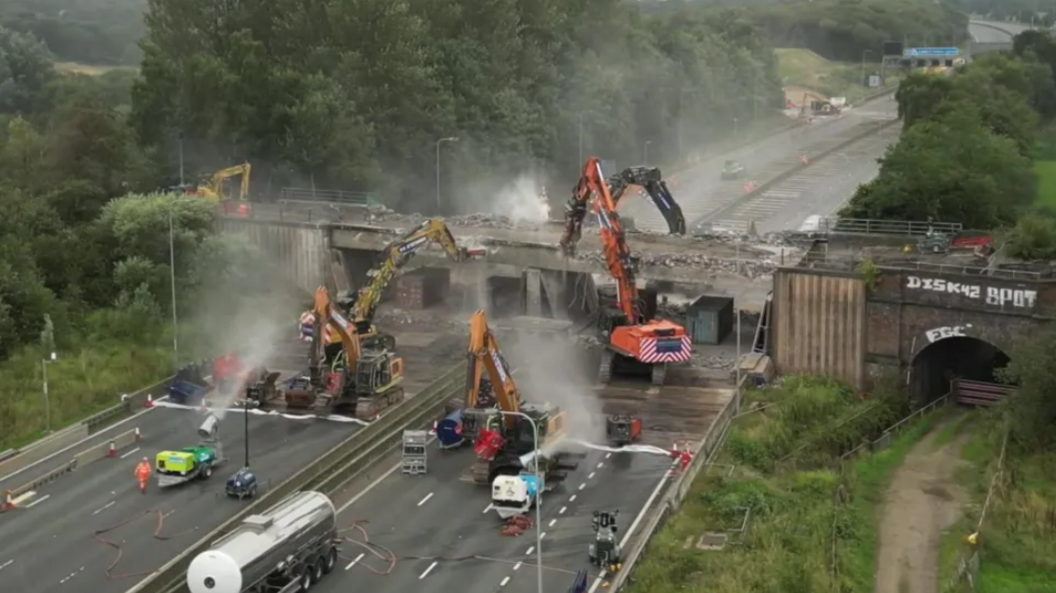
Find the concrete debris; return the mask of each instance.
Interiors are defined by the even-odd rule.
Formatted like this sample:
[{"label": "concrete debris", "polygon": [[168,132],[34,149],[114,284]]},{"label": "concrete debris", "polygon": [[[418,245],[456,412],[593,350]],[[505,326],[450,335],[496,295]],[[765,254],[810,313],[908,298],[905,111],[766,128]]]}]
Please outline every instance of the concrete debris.
[{"label": "concrete debris", "polygon": [[[758,260],[743,259],[739,262],[733,259],[719,258],[697,253],[663,253],[638,252],[634,253],[640,265],[673,268],[701,268],[717,272],[726,272],[740,275],[754,279],[772,274],[781,265],[769,257]],[[575,259],[591,262],[603,266],[605,262],[604,254],[600,251],[578,252]]]},{"label": "concrete debris", "polygon": [[691,359],[692,365],[699,368],[704,368],[716,370],[727,370],[734,369],[735,365],[735,358],[719,355],[708,355],[694,354]]}]

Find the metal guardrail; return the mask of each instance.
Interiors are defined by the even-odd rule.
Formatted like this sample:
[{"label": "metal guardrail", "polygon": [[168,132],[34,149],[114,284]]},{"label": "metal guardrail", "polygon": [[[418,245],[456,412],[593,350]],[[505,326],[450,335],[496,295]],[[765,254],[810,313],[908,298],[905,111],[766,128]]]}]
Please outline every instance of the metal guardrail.
[{"label": "metal guardrail", "polygon": [[280,191],[280,202],[330,203],[336,203],[344,205],[366,207],[376,203],[373,194],[366,192],[354,192],[341,190],[283,187]]},{"label": "metal guardrail", "polygon": [[195,556],[209,548],[216,539],[234,527],[247,516],[273,505],[295,491],[309,489],[331,495],[341,486],[385,457],[400,445],[403,429],[429,427],[441,414],[450,400],[463,390],[465,377],[465,362],[451,368],[417,395],[396,406],[378,420],[359,431],[274,488],[264,493],[220,526],[191,546],[149,578],[127,592],[130,593],[182,593],[186,591],[185,578],[186,569]]},{"label": "metal guardrail", "polygon": [[[971,276],[984,276],[993,278],[1019,280],[1039,281],[1056,277],[1056,271],[1050,270],[1041,271],[1010,268],[988,268],[980,265],[952,264],[919,260],[899,259],[898,260],[872,261],[877,268],[892,270],[917,270]],[[856,255],[830,255],[819,252],[807,252],[794,266],[801,268],[820,268],[835,271],[857,272],[863,258]]]},{"label": "metal guardrail", "polygon": [[856,234],[902,236],[910,237],[926,235],[930,231],[946,234],[956,234],[963,230],[963,224],[959,223],[916,221],[868,219],[832,217],[819,219],[817,230],[810,231],[822,234]]}]

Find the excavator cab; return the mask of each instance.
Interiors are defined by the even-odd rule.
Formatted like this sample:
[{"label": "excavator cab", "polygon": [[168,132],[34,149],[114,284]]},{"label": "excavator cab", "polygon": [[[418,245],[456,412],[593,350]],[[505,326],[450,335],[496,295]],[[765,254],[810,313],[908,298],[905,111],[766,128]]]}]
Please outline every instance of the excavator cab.
[{"label": "excavator cab", "polygon": [[383,390],[387,386],[403,375],[403,360],[383,351],[365,351],[355,363],[355,371],[356,375],[355,388],[356,396],[368,396]]}]

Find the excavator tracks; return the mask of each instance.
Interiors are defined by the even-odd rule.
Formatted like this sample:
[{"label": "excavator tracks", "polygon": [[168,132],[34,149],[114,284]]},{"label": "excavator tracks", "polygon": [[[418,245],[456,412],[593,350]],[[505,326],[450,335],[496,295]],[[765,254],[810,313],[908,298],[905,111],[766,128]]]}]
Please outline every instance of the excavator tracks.
[{"label": "excavator tracks", "polygon": [[357,402],[355,410],[355,417],[360,420],[369,421],[374,419],[385,409],[402,402],[405,396],[403,387],[397,387],[387,392],[368,397],[360,397]]}]

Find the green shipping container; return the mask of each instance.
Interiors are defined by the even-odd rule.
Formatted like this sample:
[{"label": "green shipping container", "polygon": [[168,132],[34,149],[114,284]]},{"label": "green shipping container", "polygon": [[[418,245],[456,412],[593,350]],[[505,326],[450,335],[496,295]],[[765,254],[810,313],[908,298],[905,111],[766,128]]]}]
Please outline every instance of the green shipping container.
[{"label": "green shipping container", "polygon": [[687,309],[686,320],[686,329],[695,344],[719,345],[729,336],[733,329],[734,321],[734,314],[733,299],[728,297],[721,297],[701,296]]}]

